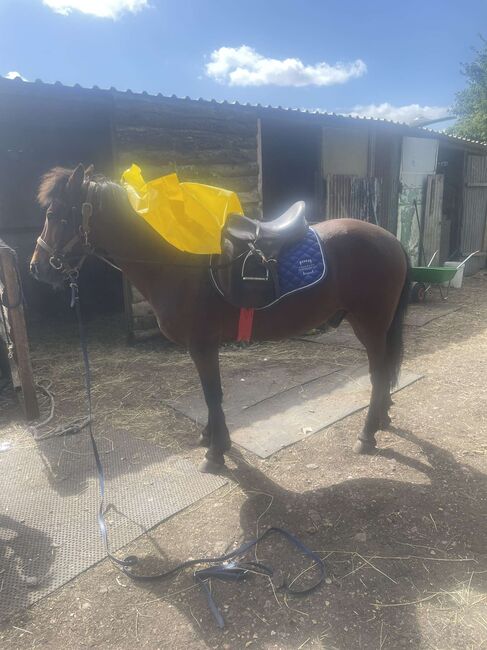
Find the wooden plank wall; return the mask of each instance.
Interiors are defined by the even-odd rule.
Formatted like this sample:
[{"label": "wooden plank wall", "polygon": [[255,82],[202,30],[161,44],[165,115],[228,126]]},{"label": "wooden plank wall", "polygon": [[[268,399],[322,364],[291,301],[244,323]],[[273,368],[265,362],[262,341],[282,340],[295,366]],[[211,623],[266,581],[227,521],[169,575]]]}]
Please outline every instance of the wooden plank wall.
[{"label": "wooden plank wall", "polygon": [[[261,218],[262,201],[259,181],[258,144],[258,128],[257,117],[242,107],[221,104],[135,95],[124,93],[114,95],[113,133],[116,173],[120,173],[134,162],[141,166],[145,179],[149,180],[176,171],[181,181],[193,181],[222,187],[237,192],[247,215],[256,218]],[[129,323],[129,337],[138,339],[153,333],[156,327],[155,317],[142,296],[127,284],[125,288],[125,300]]]},{"label": "wooden plank wall", "polygon": [[29,351],[29,346],[23,307],[23,295],[16,252],[0,240],[0,302],[1,318],[0,335],[4,341],[7,352],[13,386],[16,390],[19,397],[27,419],[32,420],[39,417],[39,410]]}]

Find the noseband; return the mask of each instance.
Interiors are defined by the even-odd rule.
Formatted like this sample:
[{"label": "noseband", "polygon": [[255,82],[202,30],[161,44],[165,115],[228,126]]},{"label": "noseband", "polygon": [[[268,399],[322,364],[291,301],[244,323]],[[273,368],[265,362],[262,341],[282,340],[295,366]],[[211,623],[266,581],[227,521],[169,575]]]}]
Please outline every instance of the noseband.
[{"label": "noseband", "polygon": [[[60,248],[51,247],[40,235],[37,240],[37,244],[49,254],[49,263],[53,269],[60,272],[66,278],[72,280],[78,277],[80,268],[89,254],[93,253],[94,249],[89,240],[90,230],[90,222],[94,212],[94,204],[98,190],[98,186],[95,182],[89,181],[85,202],[81,205],[81,224],[76,228],[76,213],[80,210],[74,205],[71,211],[75,218],[74,228],[75,234]],[[81,252],[78,263],[73,266],[69,263],[70,254],[78,243],[80,244]],[[50,211],[49,208],[45,216],[49,216]],[[64,219],[62,223],[67,223]]]}]

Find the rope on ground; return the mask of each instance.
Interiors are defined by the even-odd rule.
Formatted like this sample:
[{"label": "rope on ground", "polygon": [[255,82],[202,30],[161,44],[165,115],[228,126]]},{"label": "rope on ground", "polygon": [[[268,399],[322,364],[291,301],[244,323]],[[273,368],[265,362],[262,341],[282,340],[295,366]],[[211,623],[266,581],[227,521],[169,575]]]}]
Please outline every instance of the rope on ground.
[{"label": "rope on ground", "polygon": [[64,426],[54,428],[50,428],[46,431],[41,431],[54,419],[55,407],[55,398],[52,389],[52,380],[46,379],[40,379],[36,384],[36,388],[49,400],[49,414],[42,421],[38,422],[34,425],[29,426],[29,430],[36,441],[41,441],[57,437],[79,433],[84,428],[90,423],[90,417],[81,417],[76,419]]}]

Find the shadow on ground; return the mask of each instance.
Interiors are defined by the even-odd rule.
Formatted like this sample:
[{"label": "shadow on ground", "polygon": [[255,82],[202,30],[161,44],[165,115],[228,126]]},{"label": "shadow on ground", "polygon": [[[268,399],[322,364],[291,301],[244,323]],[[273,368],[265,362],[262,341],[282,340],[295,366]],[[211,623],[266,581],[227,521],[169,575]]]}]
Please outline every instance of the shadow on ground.
[{"label": "shadow on ground", "polygon": [[[256,521],[260,530],[272,525],[287,528],[325,558],[331,579],[312,595],[301,598],[285,597],[278,587],[283,578],[290,580],[309,566],[309,560],[302,558],[284,542],[276,538],[259,546],[258,558],[273,565],[276,570],[274,595],[267,578],[256,576],[241,585],[213,582],[212,590],[226,619],[230,635],[238,631],[238,638],[232,637],[229,648],[249,638],[253,647],[299,647],[305,641],[327,649],[423,647],[422,634],[425,625],[436,626],[436,612],[450,610],[457,623],[451,627],[436,627],[437,647],[467,648],[478,642],[470,623],[482,617],[477,607],[487,593],[487,557],[485,549],[487,534],[487,476],[467,466],[459,464],[450,453],[399,428],[395,434],[418,446],[425,458],[424,462],[388,449],[377,454],[422,472],[426,483],[419,485],[391,480],[365,479],[349,480],[325,489],[300,494],[283,489],[245,461],[237,451],[231,455],[237,466],[233,477],[249,495],[240,512],[242,539],[255,537]],[[217,628],[202,594],[191,591],[178,605],[204,646],[217,647],[227,639]],[[175,585],[145,584],[154,599],[175,591]],[[309,570],[299,581],[302,586],[314,578]],[[263,516],[270,498],[273,506]]]},{"label": "shadow on ground", "polygon": [[35,589],[39,583],[49,581],[49,570],[53,562],[56,551],[51,539],[44,532],[29,526],[2,513],[0,517],[0,611],[9,611],[13,609],[22,609],[28,607],[30,603],[25,590],[14,589],[15,585],[21,584],[29,588]]}]

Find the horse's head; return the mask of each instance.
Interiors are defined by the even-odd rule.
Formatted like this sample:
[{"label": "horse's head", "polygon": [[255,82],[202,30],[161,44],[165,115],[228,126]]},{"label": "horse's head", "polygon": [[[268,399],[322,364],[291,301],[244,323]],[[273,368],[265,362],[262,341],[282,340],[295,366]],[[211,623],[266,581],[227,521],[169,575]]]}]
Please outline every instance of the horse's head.
[{"label": "horse's head", "polygon": [[73,170],[56,167],[43,176],[37,197],[41,207],[46,208],[46,216],[43,230],[37,242],[30,264],[30,271],[36,279],[58,286],[72,273],[77,273],[86,253],[88,243],[86,223],[91,215],[92,205],[86,202],[93,170],[92,164],[86,171],[81,163]]}]

